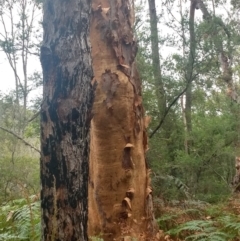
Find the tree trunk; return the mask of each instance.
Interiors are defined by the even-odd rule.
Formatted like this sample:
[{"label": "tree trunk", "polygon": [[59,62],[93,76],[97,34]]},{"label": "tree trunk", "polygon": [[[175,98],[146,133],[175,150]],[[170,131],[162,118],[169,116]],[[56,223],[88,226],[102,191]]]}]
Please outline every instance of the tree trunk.
[{"label": "tree trunk", "polygon": [[191,0],[190,7],[189,25],[190,37],[190,47],[187,66],[186,69],[186,76],[185,76],[187,88],[186,90],[185,109],[184,113],[185,115],[186,126],[187,134],[185,142],[185,149],[186,147],[188,153],[190,153],[191,147],[193,143],[192,142],[191,134],[192,130],[192,109],[192,82],[194,78],[193,74],[194,70],[194,66],[196,55],[196,48],[195,31],[194,27],[195,17],[195,10],[197,2],[197,0]]},{"label": "tree trunk", "polygon": [[232,182],[233,187],[233,191],[236,193],[240,193],[240,157],[236,157],[235,160],[235,166],[236,172]]},{"label": "tree trunk", "polygon": [[120,240],[130,240],[130,236],[139,240],[155,240],[156,230],[152,207],[152,199],[149,174],[145,158],[145,153],[148,148],[147,143],[146,124],[142,105],[141,84],[136,68],[135,59],[137,48],[132,29],[134,20],[133,7],[129,1],[109,0],[102,0],[100,5],[98,0],[93,0],[93,9],[90,33],[94,75],[94,80],[97,84],[93,110],[93,118],[91,124],[90,167],[89,192],[89,237],[101,235],[105,241]]},{"label": "tree trunk", "polygon": [[44,15],[43,19],[44,37],[43,44],[41,48],[41,62],[43,70],[43,102],[41,110],[41,182],[42,186],[41,195],[42,221],[42,241],[66,241],[87,240],[87,230],[88,206],[87,202],[88,186],[89,133],[93,95],[91,84],[93,76],[90,51],[89,36],[90,4],[88,0],[70,0],[66,1],[60,0],[45,0],[43,6]]},{"label": "tree trunk", "polygon": [[151,40],[152,59],[153,71],[154,78],[156,91],[156,97],[157,95],[159,113],[160,121],[164,116],[166,108],[166,100],[165,93],[163,85],[161,70],[159,52],[159,46],[158,29],[157,25],[158,21],[157,16],[155,2],[155,0],[148,0],[149,8],[150,20]]}]

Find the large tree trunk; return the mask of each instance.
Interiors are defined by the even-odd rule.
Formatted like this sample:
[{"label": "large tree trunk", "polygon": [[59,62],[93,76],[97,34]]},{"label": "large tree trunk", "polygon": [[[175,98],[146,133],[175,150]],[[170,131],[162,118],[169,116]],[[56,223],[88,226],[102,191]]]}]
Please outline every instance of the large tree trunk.
[{"label": "large tree trunk", "polygon": [[105,240],[130,240],[129,236],[144,240],[154,240],[156,232],[152,207],[152,200],[149,173],[145,158],[145,153],[147,149],[147,137],[142,104],[141,85],[134,61],[137,49],[132,30],[132,26],[134,19],[132,1],[102,0],[100,5],[98,0],[93,0],[93,10],[90,34],[92,49],[94,80],[97,84],[93,112],[94,116],[91,125],[89,204],[89,236],[101,235]]},{"label": "large tree trunk", "polygon": [[93,75],[91,65],[91,59],[89,43],[89,32],[90,4],[88,0],[70,0],[66,1],[60,0],[45,0],[43,6],[44,16],[43,20],[44,34],[43,44],[41,48],[41,60],[43,71],[43,102],[41,112],[41,182],[42,186],[41,195],[42,221],[42,241],[60,241],[87,240],[87,228],[88,206],[87,202],[88,188],[88,169],[90,116],[93,97],[91,82]]}]

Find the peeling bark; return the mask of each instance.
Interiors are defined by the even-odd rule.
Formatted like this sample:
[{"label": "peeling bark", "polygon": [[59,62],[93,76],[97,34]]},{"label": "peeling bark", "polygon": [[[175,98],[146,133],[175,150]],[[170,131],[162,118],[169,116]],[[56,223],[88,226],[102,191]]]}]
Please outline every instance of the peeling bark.
[{"label": "peeling bark", "polygon": [[42,241],[67,241],[88,240],[87,235],[87,228],[88,206],[87,200],[88,190],[88,168],[90,116],[93,99],[93,94],[91,83],[93,76],[90,51],[89,38],[90,5],[88,0],[70,0],[66,1],[62,0],[46,0],[43,5],[44,17],[43,16],[44,38],[41,50],[41,62],[43,70],[43,101],[41,109],[41,182],[42,186],[41,193],[42,225]]},{"label": "peeling bark", "polygon": [[149,172],[144,155],[147,149],[147,137],[144,123],[144,113],[142,103],[141,84],[135,63],[137,48],[132,29],[134,18],[132,6],[130,1],[112,0],[93,0],[92,11],[92,19],[90,33],[94,75],[94,81],[97,85],[93,110],[94,115],[91,124],[90,167],[89,190],[89,236],[101,235],[105,241],[120,240],[130,236],[142,240],[154,240],[156,235],[156,228],[153,215]]}]

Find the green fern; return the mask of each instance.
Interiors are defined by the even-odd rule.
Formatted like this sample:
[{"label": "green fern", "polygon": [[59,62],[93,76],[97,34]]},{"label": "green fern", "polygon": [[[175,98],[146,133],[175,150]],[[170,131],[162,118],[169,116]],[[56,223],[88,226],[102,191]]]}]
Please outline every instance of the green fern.
[{"label": "green fern", "polygon": [[162,215],[161,217],[157,218],[157,222],[159,226],[160,229],[166,232],[169,230],[175,230],[175,228],[178,224],[177,220],[184,216],[190,217],[191,219],[195,219],[199,218],[203,215],[203,211],[199,209],[189,208],[190,209],[185,209],[178,212],[173,213],[175,214],[170,213]]},{"label": "green fern", "polygon": [[176,214],[164,214],[166,215],[162,215],[159,219],[158,217],[157,222],[158,224],[160,229],[166,231],[170,229],[175,226],[175,219],[179,216]]},{"label": "green fern", "polygon": [[40,240],[40,201],[34,202],[34,196],[31,197],[26,199],[22,199],[14,200],[9,204],[3,205],[5,206],[0,207],[0,241],[30,241],[34,240],[35,241]]},{"label": "green fern", "polygon": [[[177,235],[184,231],[189,231],[200,232],[205,229],[208,228],[212,227],[213,224],[212,221],[194,220],[182,224],[175,228],[169,231],[168,233],[173,235]],[[213,231],[212,229],[211,231]]]},{"label": "green fern", "polygon": [[220,217],[217,219],[213,221],[214,220],[195,220],[184,223],[180,225],[175,228],[170,230],[167,232],[168,234],[182,238],[184,237],[186,241],[226,241],[233,240],[238,237],[240,236],[240,222],[238,217],[236,216],[223,216],[225,217]]},{"label": "green fern", "polygon": [[231,237],[239,237],[240,235],[240,220],[239,216],[231,215],[228,215],[218,218],[219,222],[223,228],[223,230],[231,235],[233,236]]},{"label": "green fern", "polygon": [[206,233],[204,232],[188,236],[185,240],[188,241],[188,240],[195,241],[228,241],[230,237],[229,236],[228,234],[221,232],[216,231],[212,232],[206,232]]}]

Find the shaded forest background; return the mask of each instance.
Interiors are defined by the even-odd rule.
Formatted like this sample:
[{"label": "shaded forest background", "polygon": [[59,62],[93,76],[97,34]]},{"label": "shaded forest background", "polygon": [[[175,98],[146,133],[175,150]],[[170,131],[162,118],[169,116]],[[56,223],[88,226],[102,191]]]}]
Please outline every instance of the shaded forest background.
[{"label": "shaded forest background", "polygon": [[[148,14],[152,0],[140,1],[135,4],[135,31],[138,41],[138,67],[141,76],[143,91],[142,95],[146,114],[150,124],[148,130],[150,142],[147,157],[148,163],[152,170],[152,181],[154,194],[155,214],[161,229],[176,238],[191,237],[187,240],[199,240],[208,236],[209,240],[238,240],[240,227],[239,207],[233,192],[239,188],[231,184],[236,179],[235,160],[240,154],[240,116],[239,101],[240,87],[239,83],[240,69],[239,47],[240,43],[240,4],[236,1],[199,1],[203,5],[195,6],[195,18],[192,18],[191,11],[193,1],[184,1],[164,0],[157,4],[157,31],[154,32],[154,21]],[[39,113],[41,102],[41,94],[42,80],[41,72],[33,72],[31,63],[33,56],[38,58],[42,35],[41,18],[41,3],[37,1],[23,1],[6,0],[0,2],[0,44],[1,52],[10,66],[16,87],[8,93],[0,93],[0,232],[0,240],[38,240],[40,236],[39,188],[39,148],[40,142]],[[152,48],[157,40],[158,52]],[[99,240],[95,236],[92,240]]]}]

